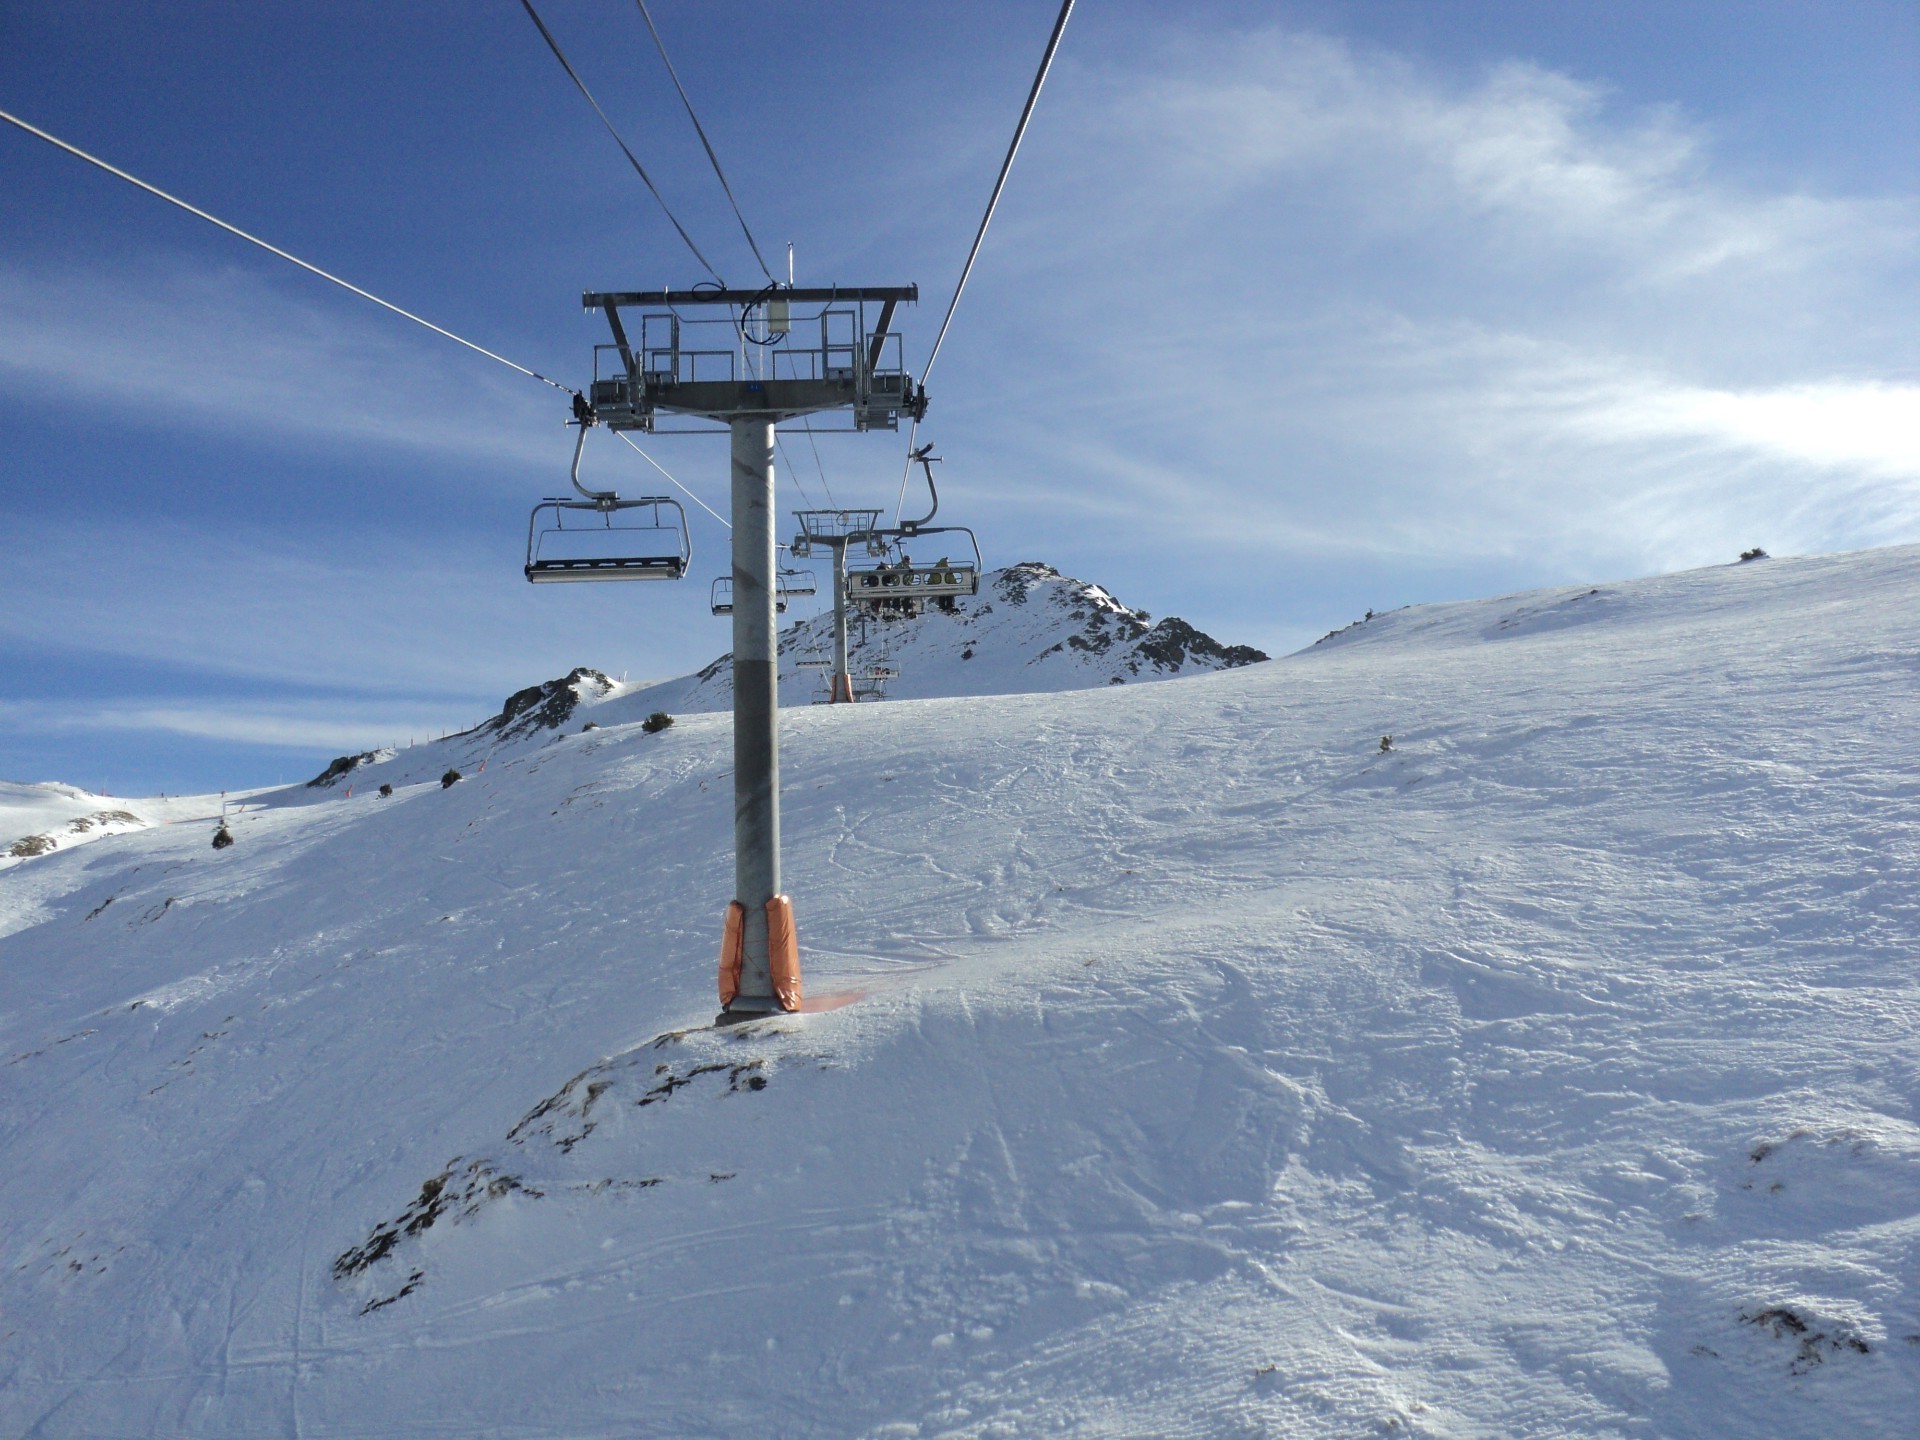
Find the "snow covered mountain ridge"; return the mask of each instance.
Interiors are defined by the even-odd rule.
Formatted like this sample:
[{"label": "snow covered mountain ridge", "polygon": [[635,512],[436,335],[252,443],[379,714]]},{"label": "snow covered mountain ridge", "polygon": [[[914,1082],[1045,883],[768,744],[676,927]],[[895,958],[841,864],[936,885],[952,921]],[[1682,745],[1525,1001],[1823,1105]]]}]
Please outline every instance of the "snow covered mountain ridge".
[{"label": "snow covered mountain ridge", "polygon": [[[850,622],[850,668],[856,679],[894,672],[870,683],[890,700],[1060,691],[1213,672],[1269,659],[1251,646],[1226,646],[1174,616],[1158,621],[1125,605],[1101,587],[1064,575],[1045,563],[1029,561],[983,574],[978,595],[956,599],[952,613],[930,607],[924,615],[859,617]],[[831,660],[833,623],[830,610],[786,627],[779,640],[781,705],[800,705],[825,695],[824,671],[801,667],[799,662]],[[692,677],[648,688],[633,700],[677,713],[731,708],[731,655],[723,655]]]},{"label": "snow covered mountain ridge", "polygon": [[[1074,579],[1041,562],[1025,562],[983,574],[979,595],[957,599],[951,613],[932,608],[920,616],[856,617],[850,621],[849,664],[863,698],[910,699],[1065,691],[1209,673],[1264,661],[1270,657],[1250,646],[1222,644],[1176,616],[1154,621],[1096,585]],[[308,784],[322,789],[436,777],[450,766],[464,772],[506,751],[545,741],[566,725],[632,723],[658,710],[675,715],[730,710],[732,702],[731,654],[724,654],[695,674],[653,684],[624,685],[587,666],[508,696],[500,712],[471,730],[404,751],[378,750],[340,757]],[[833,623],[831,609],[788,626],[778,638],[781,707],[802,707],[825,698],[827,671],[801,662],[831,660]]]}]

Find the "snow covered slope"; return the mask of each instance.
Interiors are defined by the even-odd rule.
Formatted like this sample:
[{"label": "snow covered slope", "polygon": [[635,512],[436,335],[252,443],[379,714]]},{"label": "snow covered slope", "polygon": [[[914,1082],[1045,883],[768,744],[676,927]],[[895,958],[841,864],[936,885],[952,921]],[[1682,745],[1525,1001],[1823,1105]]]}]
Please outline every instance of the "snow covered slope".
[{"label": "snow covered slope", "polygon": [[860,1003],[808,1016],[707,1031],[732,820],[726,716],[691,714],[658,735],[615,724],[500,756],[482,775],[250,812],[224,853],[184,826],[115,836],[1,873],[0,1431],[9,1434],[636,1436],[1899,1436],[1920,1407],[1920,891],[1920,548],[1787,561],[1395,613],[1290,659],[1166,684],[790,711],[783,721],[786,859],[812,994],[861,991]]},{"label": "snow covered slope", "polygon": [[73,786],[53,782],[29,784],[0,780],[0,869],[109,835],[199,816],[220,814],[220,797],[152,797],[130,800],[95,794]]}]

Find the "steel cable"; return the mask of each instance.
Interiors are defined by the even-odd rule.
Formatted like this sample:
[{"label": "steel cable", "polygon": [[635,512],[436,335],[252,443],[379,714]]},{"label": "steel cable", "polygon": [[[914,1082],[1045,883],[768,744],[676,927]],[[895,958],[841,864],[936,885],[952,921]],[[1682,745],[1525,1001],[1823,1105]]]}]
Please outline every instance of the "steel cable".
[{"label": "steel cable", "polygon": [[778,284],[764,259],[737,202],[715,152],[668,55],[662,39],[644,0],[635,0],[662,60],[679,95],[753,254],[769,284]]},{"label": "steel cable", "polygon": [[133,185],[354,294],[514,370],[570,394],[579,395],[579,391],[460,336],[225,221],[9,113],[0,110],[1,119]]},{"label": "steel cable", "polygon": [[615,433],[674,485],[710,515],[730,531],[732,526],[710,506],[668,472],[663,466],[635,442],[622,430]]},{"label": "steel cable", "polygon": [[[1075,0],[1062,0],[1062,4],[981,221],[936,339],[920,377],[920,386],[923,390],[967,283],[1055,55]],[[911,468],[911,458],[918,427],[917,419],[912,426],[901,478],[895,518],[898,523]]]},{"label": "steel cable", "polygon": [[551,51],[587,101],[655,199],[678,234],[702,266],[724,289],[725,281],[704,256],[672,211],[644,167],[616,130],[602,108],[592,95],[529,0],[521,0],[523,7],[536,25]]}]

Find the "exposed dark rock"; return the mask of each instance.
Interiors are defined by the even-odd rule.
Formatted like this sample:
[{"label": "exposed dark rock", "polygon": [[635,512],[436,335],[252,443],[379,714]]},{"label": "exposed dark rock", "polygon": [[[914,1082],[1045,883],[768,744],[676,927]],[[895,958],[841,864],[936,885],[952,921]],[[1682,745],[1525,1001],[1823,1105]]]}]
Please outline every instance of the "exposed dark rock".
[{"label": "exposed dark rock", "polygon": [[1021,562],[1006,569],[995,582],[995,592],[1007,603],[1017,605],[1024,604],[1032,585],[1041,579],[1058,577],[1060,572],[1042,562]]},{"label": "exposed dark rock", "polygon": [[1234,668],[1270,659],[1265,653],[1251,646],[1224,646],[1178,617],[1170,616],[1157,623],[1135,646],[1136,653],[1160,669],[1175,672],[1191,660],[1215,662],[1220,668]]},{"label": "exposed dark rock", "polygon": [[375,752],[369,751],[357,754],[340,756],[333,760],[324,771],[306,783],[308,788],[330,787],[360,766],[372,762],[376,757]]},{"label": "exposed dark rock", "polygon": [[543,1192],[524,1185],[517,1176],[499,1173],[487,1160],[474,1160],[461,1169],[458,1156],[441,1173],[424,1181],[419,1194],[395,1219],[374,1227],[365,1242],[340,1254],[332,1264],[335,1277],[343,1280],[362,1272],[387,1257],[403,1239],[419,1236],[444,1216],[452,1222],[473,1218],[488,1202],[517,1191],[539,1199]]},{"label": "exposed dark rock", "polygon": [[587,692],[598,698],[612,689],[613,683],[604,673],[587,667],[576,667],[568,675],[517,691],[506,699],[500,714],[478,728],[523,735],[539,729],[557,729],[564,725]]}]

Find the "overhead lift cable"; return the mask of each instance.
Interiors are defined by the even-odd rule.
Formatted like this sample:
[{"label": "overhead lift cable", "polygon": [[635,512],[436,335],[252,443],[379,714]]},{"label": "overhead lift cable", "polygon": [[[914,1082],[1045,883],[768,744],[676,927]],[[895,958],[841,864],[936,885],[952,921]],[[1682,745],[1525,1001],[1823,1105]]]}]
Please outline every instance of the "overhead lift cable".
[{"label": "overhead lift cable", "polygon": [[922,388],[935,362],[945,335],[966,285],[1031,117],[1075,1],[1064,0],[1022,112],[944,319],[921,375]]},{"label": "overhead lift cable", "polygon": [[815,436],[808,417],[802,417],[802,427],[809,439],[822,487],[826,495],[829,508],[838,508],[827,479]]},{"label": "overhead lift cable", "polygon": [[635,0],[662,60],[672,80],[745,236],[755,258],[769,284],[778,284],[763,257],[737,202],[714,150],[668,55],[662,39],[644,0]]},{"label": "overhead lift cable", "polygon": [[133,185],[354,294],[514,370],[570,394],[579,395],[577,390],[464,338],[229,223],[5,111],[0,111],[1,119]]},{"label": "overhead lift cable", "polygon": [[[109,173],[354,294],[518,372],[583,400],[579,391],[460,336],[253,235],[5,111],[0,111],[0,118]],[[724,525],[728,523],[682,484],[628,436],[621,437],[668,480]]]},{"label": "overhead lift cable", "polygon": [[567,58],[555,38],[529,0],[521,0],[522,5],[539,30],[551,51],[622,151],[681,238],[702,266],[724,288],[725,282],[699,249],[672,211],[644,167],[620,135]]},{"label": "overhead lift cable", "polygon": [[729,522],[691,490],[680,482],[647,452],[635,442],[623,431],[618,431],[619,436],[667,479],[728,530],[732,528]]},{"label": "overhead lift cable", "polygon": [[[923,390],[967,283],[1048,73],[1075,1],[1063,0],[1048,42],[958,282],[920,378],[920,386]],[[912,427],[907,445],[908,459],[903,465],[899,500],[896,506],[896,523],[904,500],[904,494],[911,467],[918,425],[917,419]]]}]

